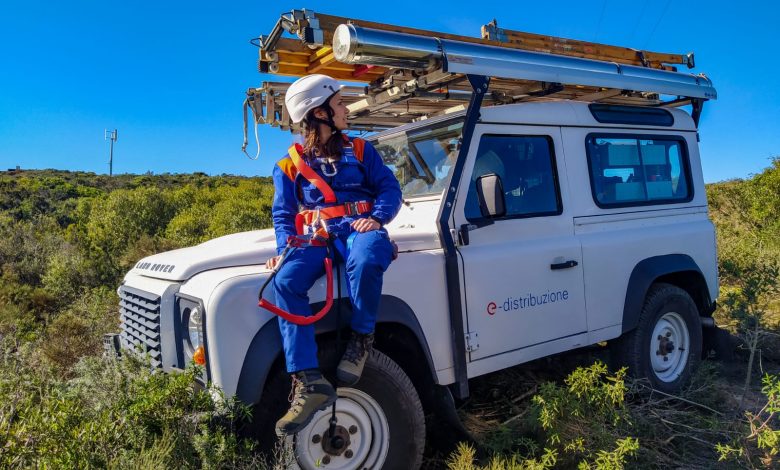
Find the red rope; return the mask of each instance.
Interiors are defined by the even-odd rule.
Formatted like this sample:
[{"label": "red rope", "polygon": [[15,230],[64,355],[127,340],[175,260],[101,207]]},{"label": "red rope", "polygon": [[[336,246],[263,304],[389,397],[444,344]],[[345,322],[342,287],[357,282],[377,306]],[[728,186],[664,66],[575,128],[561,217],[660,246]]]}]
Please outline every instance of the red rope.
[{"label": "red rope", "polygon": [[310,316],[297,315],[286,311],[261,298],[258,305],[276,315],[294,324],[303,326],[312,324],[324,317],[331,308],[333,301],[333,281],[332,260],[326,256],[324,261],[326,274],[326,302],[322,309],[314,315]]}]

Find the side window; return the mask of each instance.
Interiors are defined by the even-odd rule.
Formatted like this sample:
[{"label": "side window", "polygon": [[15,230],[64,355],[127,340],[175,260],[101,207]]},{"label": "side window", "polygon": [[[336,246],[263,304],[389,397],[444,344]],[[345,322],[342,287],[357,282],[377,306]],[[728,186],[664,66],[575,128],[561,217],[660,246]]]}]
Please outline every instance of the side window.
[{"label": "side window", "polygon": [[684,140],[669,136],[665,137],[631,136],[610,136],[588,135],[586,144],[591,174],[591,185],[595,201],[601,207],[661,204],[689,201],[692,197],[686,150]]},{"label": "side window", "polygon": [[483,218],[479,205],[476,187],[477,177],[493,173],[500,177],[504,190],[506,206],[506,214],[504,218],[529,217],[561,214],[562,209],[559,195],[552,140],[546,136],[527,136],[483,135],[480,141],[465,204],[465,214],[468,221],[477,221]]},{"label": "side window", "polygon": [[385,137],[378,141],[373,142],[383,161],[394,173],[400,184],[404,198],[436,194],[440,194],[448,186],[458,153],[459,139],[462,133],[463,120],[456,120],[435,124],[428,128],[417,129],[412,133],[403,132]]}]

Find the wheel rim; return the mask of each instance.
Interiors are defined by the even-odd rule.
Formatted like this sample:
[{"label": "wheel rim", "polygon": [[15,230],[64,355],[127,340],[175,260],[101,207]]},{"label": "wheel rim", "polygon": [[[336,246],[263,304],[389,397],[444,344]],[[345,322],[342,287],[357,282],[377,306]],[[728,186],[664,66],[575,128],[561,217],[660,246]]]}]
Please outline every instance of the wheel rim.
[{"label": "wheel rim", "polygon": [[686,323],[681,315],[675,312],[667,312],[656,322],[650,343],[650,357],[655,377],[664,382],[673,382],[683,373],[688,363],[690,340],[690,334]]},{"label": "wheel rim", "polygon": [[324,467],[331,470],[343,470],[380,468],[387,456],[389,448],[389,426],[386,416],[377,402],[363,391],[352,388],[340,388],[336,391],[339,397],[336,403],[337,431],[334,435],[343,438],[344,446],[336,450],[328,443],[332,442],[328,433],[332,411],[331,407],[316,413],[309,424],[294,437],[294,452],[300,468],[304,470],[320,470]]}]

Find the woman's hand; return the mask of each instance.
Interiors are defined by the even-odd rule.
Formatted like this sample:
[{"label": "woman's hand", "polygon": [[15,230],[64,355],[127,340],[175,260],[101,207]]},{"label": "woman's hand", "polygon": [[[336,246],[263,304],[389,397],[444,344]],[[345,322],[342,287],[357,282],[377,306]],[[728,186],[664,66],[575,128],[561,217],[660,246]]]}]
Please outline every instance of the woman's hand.
[{"label": "woman's hand", "polygon": [[351,227],[357,232],[362,233],[379,229],[382,226],[376,220],[369,218],[361,218],[352,222]]},{"label": "woman's hand", "polygon": [[265,265],[267,269],[272,270],[277,266],[281,258],[281,255],[268,259],[265,264]]}]

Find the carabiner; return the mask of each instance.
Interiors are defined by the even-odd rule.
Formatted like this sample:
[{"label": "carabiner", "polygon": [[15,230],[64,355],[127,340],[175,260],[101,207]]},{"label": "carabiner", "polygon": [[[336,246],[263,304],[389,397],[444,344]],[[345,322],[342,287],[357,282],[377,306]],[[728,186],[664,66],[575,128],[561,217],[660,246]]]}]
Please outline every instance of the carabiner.
[{"label": "carabiner", "polygon": [[332,173],[329,173],[326,168],[326,163],[321,163],[320,166],[321,170],[325,176],[331,177],[335,176],[338,172],[338,170],[334,162],[326,162],[331,166],[332,170]]}]

